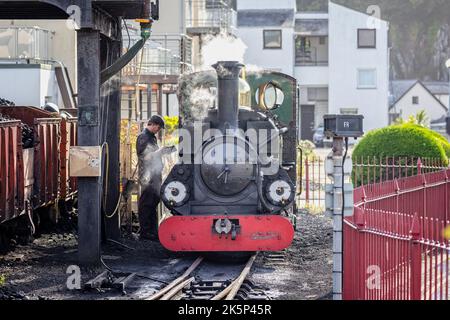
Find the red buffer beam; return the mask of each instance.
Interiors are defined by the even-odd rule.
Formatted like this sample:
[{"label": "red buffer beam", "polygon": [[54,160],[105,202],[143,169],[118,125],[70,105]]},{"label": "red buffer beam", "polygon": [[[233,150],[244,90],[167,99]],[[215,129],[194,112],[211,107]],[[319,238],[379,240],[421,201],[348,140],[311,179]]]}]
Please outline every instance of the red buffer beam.
[{"label": "red buffer beam", "polygon": [[[159,230],[159,237],[162,245],[168,250],[178,252],[184,251],[199,252],[243,252],[266,251],[279,251],[289,247],[293,240],[294,236],[294,230],[289,220],[283,217],[273,215],[267,216],[257,215],[239,216],[176,216],[168,218],[161,223]],[[227,219],[239,225],[238,232],[233,240],[232,233],[224,234],[219,234],[214,230],[214,226],[218,219]]]}]

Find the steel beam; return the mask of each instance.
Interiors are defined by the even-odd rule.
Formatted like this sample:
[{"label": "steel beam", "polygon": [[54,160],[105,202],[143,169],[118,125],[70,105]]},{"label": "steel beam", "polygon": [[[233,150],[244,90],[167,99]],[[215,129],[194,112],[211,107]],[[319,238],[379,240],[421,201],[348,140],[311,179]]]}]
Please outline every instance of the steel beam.
[{"label": "steel beam", "polygon": [[[142,74],[139,78],[139,82],[142,84],[177,84],[179,79],[179,76],[175,75],[148,75]],[[125,83],[137,83],[138,79],[138,76],[124,76]]]},{"label": "steel beam", "polygon": [[[100,141],[99,121],[100,91],[100,35],[99,31],[91,29],[80,29],[77,33],[78,82],[78,90],[79,120],[84,117],[89,120],[83,126],[79,121],[78,136],[78,144],[81,146],[98,146]],[[79,205],[78,222],[78,246],[79,262],[84,265],[98,265],[100,261],[101,211],[101,188],[100,178],[78,178],[78,201]]]},{"label": "steel beam", "polygon": [[[148,16],[146,9],[145,0],[0,0],[0,19],[64,19],[73,14],[78,15],[80,12],[81,28],[92,27],[92,11],[93,7],[99,8],[103,10],[113,17],[121,16],[126,19],[144,18]],[[81,10],[75,13],[72,6],[78,6]]]},{"label": "steel beam", "polygon": [[120,24],[121,20],[108,14],[108,13],[100,8],[94,8],[92,16],[92,25],[94,29],[99,30],[101,34],[113,40],[121,40],[121,26]]}]

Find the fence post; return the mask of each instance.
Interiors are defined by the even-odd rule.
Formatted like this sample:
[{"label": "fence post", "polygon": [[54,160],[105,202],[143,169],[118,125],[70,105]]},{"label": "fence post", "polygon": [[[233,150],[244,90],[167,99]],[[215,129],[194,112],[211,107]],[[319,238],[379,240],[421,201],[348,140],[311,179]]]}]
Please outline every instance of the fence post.
[{"label": "fence post", "polygon": [[417,174],[419,174],[417,175],[422,174],[422,163],[421,158],[418,158],[417,165]]},{"label": "fence post", "polygon": [[[358,286],[356,300],[365,300],[365,290],[367,286],[366,281],[367,269],[365,263],[365,254],[364,250],[365,246],[365,209],[356,207],[354,212],[355,216],[355,223],[357,227],[356,233],[357,237],[355,243],[356,250],[355,251],[356,256],[355,259],[355,264],[356,274],[353,276],[358,280],[354,283]],[[349,254],[348,252],[344,254]]]},{"label": "fence post", "polygon": [[444,223],[448,223],[446,222],[449,221],[450,217],[449,208],[449,196],[448,192],[449,188],[450,178],[448,175],[448,171],[449,173],[450,171],[446,170],[445,171],[445,176],[446,176],[445,180],[446,182],[445,187],[444,191],[445,189],[445,219]]},{"label": "fence post", "polygon": [[399,209],[400,209],[399,206],[400,189],[399,184],[397,178],[396,177],[394,181],[396,196],[396,212],[400,212]]},{"label": "fence post", "polygon": [[410,232],[411,237],[410,246],[411,263],[410,284],[411,300],[421,300],[422,293],[421,290],[422,270],[421,245],[419,241],[421,232],[420,223],[417,213],[414,216]]},{"label": "fence post", "polygon": [[309,168],[309,164],[308,157],[305,157],[305,200],[307,205],[309,205],[309,197],[310,185]]}]

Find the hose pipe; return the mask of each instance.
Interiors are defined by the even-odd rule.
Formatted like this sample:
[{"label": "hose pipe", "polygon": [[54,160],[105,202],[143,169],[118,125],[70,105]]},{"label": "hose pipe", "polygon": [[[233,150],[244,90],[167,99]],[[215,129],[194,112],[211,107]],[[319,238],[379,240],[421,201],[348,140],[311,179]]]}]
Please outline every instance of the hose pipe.
[{"label": "hose pipe", "polygon": [[110,79],[124,68],[139,52],[143,48],[145,43],[148,38],[142,38],[128,50],[128,51],[109,67],[101,71],[100,76],[100,84],[103,84]]}]

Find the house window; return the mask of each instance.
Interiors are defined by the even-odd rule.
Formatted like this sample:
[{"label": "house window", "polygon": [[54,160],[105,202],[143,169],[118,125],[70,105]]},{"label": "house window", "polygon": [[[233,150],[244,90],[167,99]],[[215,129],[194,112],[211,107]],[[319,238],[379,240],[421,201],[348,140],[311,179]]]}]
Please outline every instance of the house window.
[{"label": "house window", "polygon": [[321,45],[325,45],[326,43],[326,37],[319,37],[319,44]]},{"label": "house window", "polygon": [[307,88],[307,95],[308,101],[318,101],[316,102],[323,101],[328,101],[328,88]]},{"label": "house window", "polygon": [[413,96],[412,98],[412,102],[414,105],[418,105],[419,103],[419,97],[417,96]]},{"label": "house window", "polygon": [[377,82],[376,69],[359,69],[358,72],[358,86],[357,84],[358,89],[376,89],[377,87]]},{"label": "house window", "polygon": [[376,48],[376,29],[358,29],[358,48]]},{"label": "house window", "polygon": [[282,47],[282,31],[280,30],[265,30],[263,31],[264,45],[264,49],[281,49]]}]

